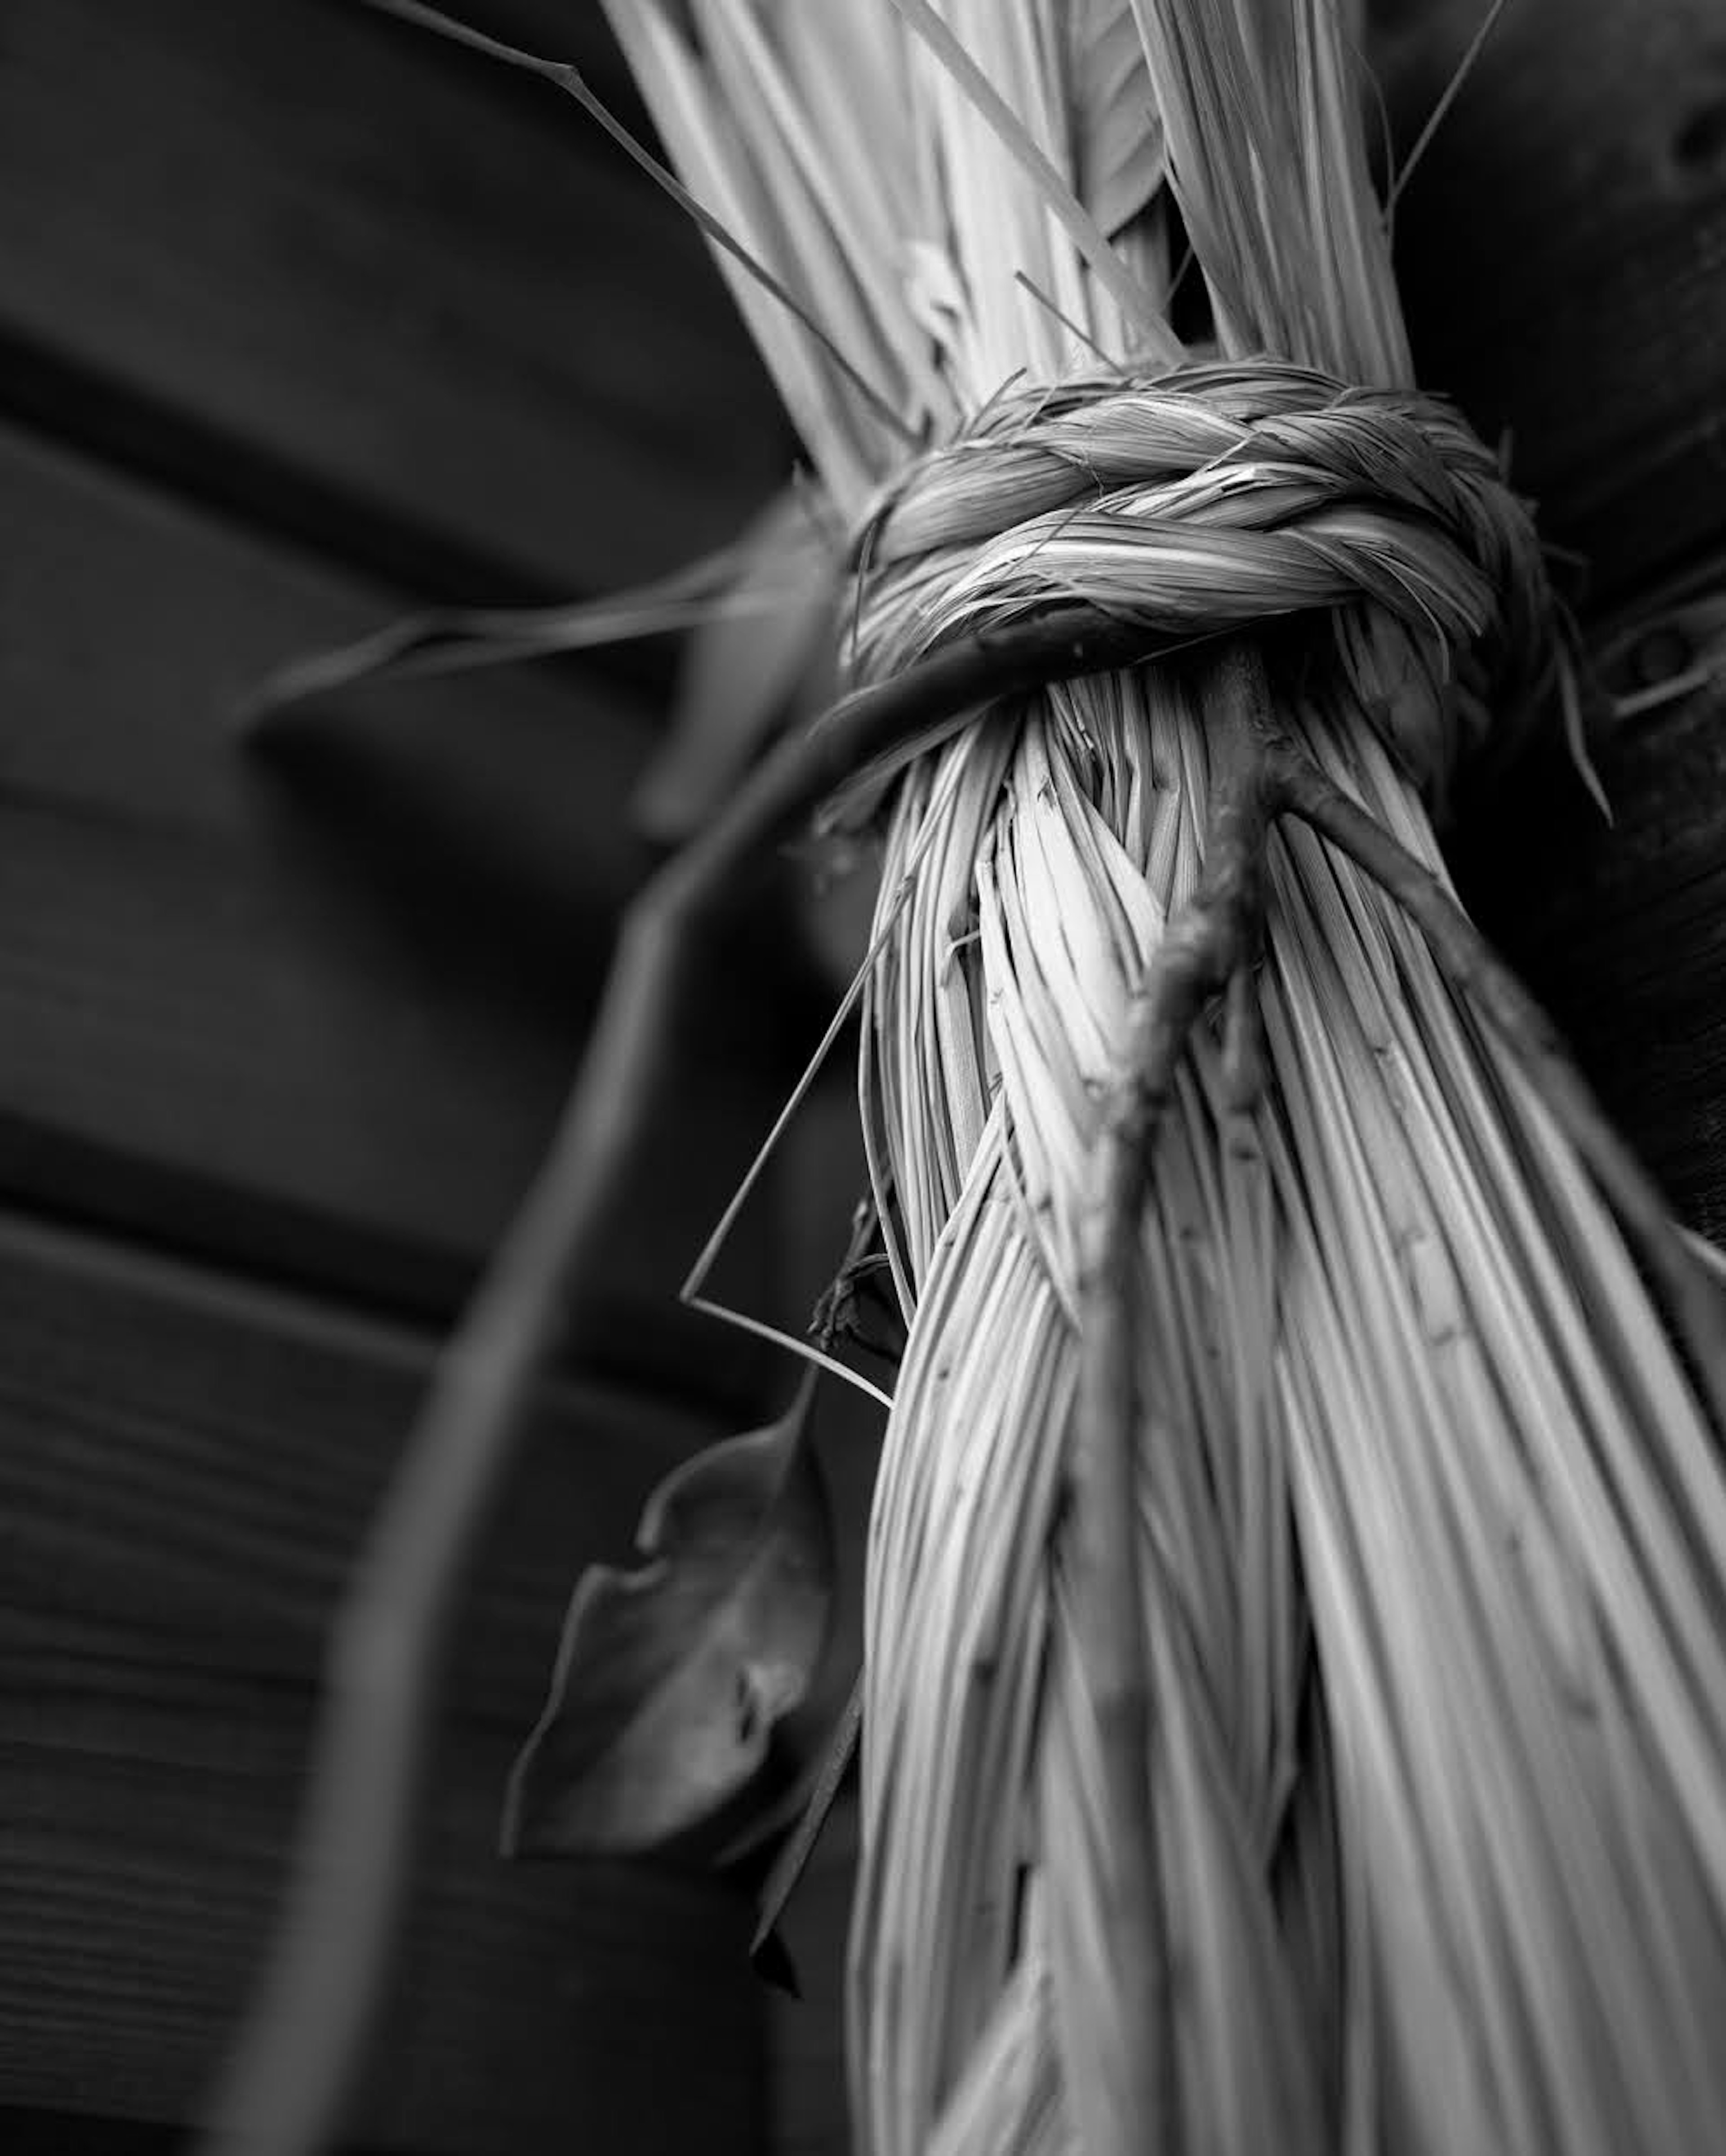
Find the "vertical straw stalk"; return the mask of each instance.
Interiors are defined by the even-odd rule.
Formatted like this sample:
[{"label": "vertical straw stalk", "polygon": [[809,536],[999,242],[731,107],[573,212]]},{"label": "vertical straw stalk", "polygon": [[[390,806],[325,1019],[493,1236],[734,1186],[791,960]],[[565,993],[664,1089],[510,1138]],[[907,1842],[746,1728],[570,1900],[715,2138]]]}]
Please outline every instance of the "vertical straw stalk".
[{"label": "vertical straw stalk", "polygon": [[[852,2108],[870,2156],[1069,2149],[1610,2152],[1706,2146],[1726,2102],[1726,2062],[1713,2030],[1726,1990],[1726,1497],[1699,1384],[1718,1384],[1718,1310],[1524,1006],[1499,993],[1446,885],[1425,806],[1467,737],[1515,723],[1562,671],[1537,548],[1492,459],[1444,409],[1415,396],[1338,23],[1324,0],[608,1],[663,136],[691,190],[822,319],[871,400],[733,262],[723,261],[835,509],[859,533],[854,675],[875,680],[1062,603],[1197,647],[1153,664],[1017,690],[852,790],[845,808],[881,820],[884,906],[866,991],[860,1105],[890,1260],[910,1327],[870,1533],[860,1874],[850,1958]],[[1183,354],[1168,316],[1184,234],[1208,293],[1213,337]],[[910,459],[879,398],[928,446]]]}]

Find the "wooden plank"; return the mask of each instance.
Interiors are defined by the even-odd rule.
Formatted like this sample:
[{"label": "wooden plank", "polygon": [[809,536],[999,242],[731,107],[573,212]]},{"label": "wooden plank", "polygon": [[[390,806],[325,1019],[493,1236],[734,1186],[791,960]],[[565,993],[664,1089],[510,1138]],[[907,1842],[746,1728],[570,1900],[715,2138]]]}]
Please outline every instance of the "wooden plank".
[{"label": "wooden plank", "polygon": [[[5,1727],[0,1762],[0,2097],[11,2103],[177,2120],[193,2119],[254,1974],[275,1908],[307,1730],[305,1701],[206,1680],[193,1696],[167,1694],[147,1675],[118,1698],[111,1671],[89,1678],[62,1661],[49,1694],[27,1667],[21,1691],[0,1656]],[[746,1962],[747,1904],[721,1883],[635,1865],[508,1867],[494,1856],[496,1799],[507,1748],[469,1731],[444,1746],[401,1974],[353,2126],[365,2144],[460,2156],[566,2149],[572,2133],[611,2156],[646,2156],[696,2144],[747,2150],[762,2147],[762,2010]]]},{"label": "wooden plank", "polygon": [[[259,1294],[13,1221],[0,1226],[0,2101],[171,2118],[191,2117],[265,1939],[301,1770],[324,1623],[426,1371],[429,1343],[278,1295]],[[452,1713],[403,1977],[359,2129],[375,2145],[455,2152],[561,2147],[573,2122],[591,2123],[598,2147],[650,2153],[711,2129],[754,2146],[758,2050],[757,2009],[743,1967],[744,1912],[715,1886],[619,1866],[513,1872],[493,1861],[497,1807],[507,1759],[542,1694],[562,1605],[580,1563],[624,1551],[644,1489],[706,1427],[640,1399],[586,1386],[557,1396],[486,1548],[462,1635]],[[680,2071],[663,2071],[674,2031]]]},{"label": "wooden plank", "polygon": [[[1522,0],[1506,10],[1396,208],[1397,264],[1422,382],[1458,398],[1488,440],[1508,432],[1513,478],[1539,502],[1544,536],[1587,557],[1595,602],[1646,585],[1726,532],[1726,22],[1717,0]],[[1375,0],[1372,47],[1400,149],[1405,153],[1455,70],[1482,16],[1481,0]]]},{"label": "wooden plank", "polygon": [[1616,819],[1608,825],[1555,743],[1512,775],[1492,799],[1474,803],[1451,853],[1466,897],[1553,1016],[1616,1122],[1688,1223],[1726,1246],[1726,681],[1647,716],[1605,727],[1594,745],[1595,761]]},{"label": "wooden plank", "polygon": [[[0,1220],[0,2102],[174,2120],[191,2117],[262,1949],[294,1814],[328,1617],[429,1369],[427,1337],[10,1217]],[[357,2130],[373,2146],[485,2156],[498,2145],[552,2150],[579,2129],[609,2152],[758,2144],[760,2010],[744,1958],[747,1910],[730,1889],[648,1866],[501,1867],[491,1854],[506,1763],[542,1698],[563,1604],[583,1563],[625,1556],[645,1489],[715,1426],[645,1397],[588,1384],[557,1388],[487,1541],[463,1614],[429,1838],[402,1979]]]},{"label": "wooden plank", "polygon": [[[244,1287],[218,1274],[0,1214],[0,1593],[13,1651],[112,1661],[301,1686],[317,1680],[326,1620],[398,1454],[430,1370],[434,1337],[286,1291]],[[567,1596],[582,1565],[598,1557],[625,1560],[646,1491],[696,1443],[724,1433],[724,1419],[652,1394],[583,1380],[553,1389],[485,1549],[461,1630],[454,1694],[465,1719],[519,1735],[539,1707]]]},{"label": "wooden plank", "polygon": [[[261,1945],[301,1771],[326,1621],[429,1368],[430,1337],[120,1246],[0,1214],[0,2102],[172,2120],[190,2116]],[[462,1616],[433,1835],[403,1984],[358,2133],[372,2146],[466,2153],[563,2147],[571,2131],[618,2156],[696,2144],[753,2148],[763,2113],[761,2004],[742,1962],[747,1914],[727,1891],[643,1867],[496,1867],[490,1857],[506,1759],[541,1700],[564,1599],[583,1563],[625,1555],[645,1490],[715,1424],[640,1396],[586,1383],[556,1389],[488,1541]],[[802,1129],[805,1188],[822,1199],[787,1224],[801,1291],[833,1261],[856,1169],[840,1101],[830,1094]],[[823,1431],[855,1568],[876,1414],[839,1404]],[[830,2011],[795,2102],[817,2107],[837,2025]]]},{"label": "wooden plank", "polygon": [[[264,772],[247,766],[229,726],[240,701],[280,665],[367,634],[412,610],[408,595],[261,538],[251,537],[152,486],[136,484],[28,434],[0,426],[0,515],[30,543],[10,547],[0,568],[0,663],[5,670],[7,725],[0,739],[0,781],[9,796],[99,809],[110,818],[233,837],[250,836],[270,788]],[[644,700],[589,667],[510,669],[412,684],[321,706],[310,733],[352,742],[357,767],[388,755],[392,788],[409,788],[424,766],[443,773],[463,751],[462,798],[510,823],[541,869],[556,839],[564,862],[559,880],[585,906],[611,907],[642,863],[618,808],[654,745],[658,720]]]},{"label": "wooden plank", "polygon": [[[776,480],[785,461],[783,423],[699,239],[567,100],[357,5],[254,0],[239,11],[200,0],[13,0],[0,44],[0,343],[70,363],[81,377],[60,420],[74,429],[99,419],[100,399],[142,399],[156,435],[186,429],[186,454],[211,485],[228,484],[223,452],[256,457],[329,495],[323,538],[338,548],[368,521],[491,566],[496,591],[597,588],[629,581],[719,542]],[[558,43],[588,58],[600,33],[577,9]]]},{"label": "wooden plank", "polygon": [[[0,495],[9,526],[33,535],[0,571],[0,1189],[384,1301],[449,1307],[531,1174],[581,1046],[619,901],[646,861],[629,829],[627,796],[653,741],[643,714],[578,671],[546,669],[460,677],[348,699],[308,732],[323,749],[285,769],[247,762],[225,730],[225,711],[270,666],[389,619],[401,602],[16,437],[0,434]],[[680,1142],[650,1162],[619,1229],[616,1283],[601,1336],[638,1369],[670,1357],[731,1383],[756,1363],[735,1339],[675,1311],[676,1286],[769,1118],[775,1047],[773,968],[756,966],[732,1016],[692,1021],[687,1080],[665,1106]],[[766,1261],[756,1213],[740,1239],[737,1283],[753,1295]]]}]

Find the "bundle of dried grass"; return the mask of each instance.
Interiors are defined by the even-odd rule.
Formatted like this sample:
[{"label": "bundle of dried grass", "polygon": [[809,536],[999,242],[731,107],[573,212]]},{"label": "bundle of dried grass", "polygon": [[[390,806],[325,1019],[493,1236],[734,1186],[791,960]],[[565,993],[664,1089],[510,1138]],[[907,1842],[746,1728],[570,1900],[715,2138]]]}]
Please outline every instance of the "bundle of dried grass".
[{"label": "bundle of dried grass", "polygon": [[[609,1],[609,12],[687,186],[817,319],[844,365],[735,261],[722,258],[836,512],[857,535],[852,674],[865,681],[1063,603],[1139,622],[1170,655],[985,708],[882,768],[845,805],[886,819],[860,1091],[875,1187],[909,1330],[869,1545],[862,1861],[851,1955],[853,2098],[860,2146],[879,2156],[1139,2148],[1587,2152],[1703,2148],[1726,2105],[1726,1493],[1696,1383],[1710,1343],[1676,1348],[1597,1183],[1629,1187],[1600,1147],[1585,1162],[1564,1088],[1481,1019],[1460,934],[1428,890],[1419,927],[1403,903],[1439,863],[1428,813],[1464,741],[1525,715],[1561,669],[1538,550],[1493,462],[1447,411],[1416,395],[1355,122],[1359,71],[1326,0]],[[1184,347],[1169,322],[1184,239],[1210,300],[1204,352]]]}]

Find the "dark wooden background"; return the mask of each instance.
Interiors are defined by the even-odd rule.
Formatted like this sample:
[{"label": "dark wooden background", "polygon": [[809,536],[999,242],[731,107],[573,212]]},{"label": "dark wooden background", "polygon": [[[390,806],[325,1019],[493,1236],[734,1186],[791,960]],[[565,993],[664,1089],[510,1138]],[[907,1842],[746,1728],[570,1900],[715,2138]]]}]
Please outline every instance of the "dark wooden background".
[{"label": "dark wooden background", "polygon": [[[245,759],[227,726],[234,700],[273,665],[429,601],[521,602],[598,592],[673,564],[727,535],[784,474],[791,447],[699,244],[566,101],[337,0],[8,0],[0,27],[0,2126],[8,2148],[131,2151],[171,2140],[230,2029],[268,1919],[301,1769],[325,1617],[422,1383],[432,1347],[529,1172],[582,1040],[615,912],[645,860],[626,811],[665,700],[667,658],[650,651],[347,698],[285,768]],[[817,1023],[807,983],[768,942],[695,1014],[661,1164],[619,1225],[612,1302],[558,1388],[470,1602],[408,1964],[357,2130],[364,2146],[408,2152],[842,2148],[836,1985],[846,1863],[842,1830],[793,1923],[809,2001],[768,2008],[741,1970],[747,1912],[725,1885],[641,1867],[503,1868],[491,1856],[501,1774],[537,1701],[563,1597],[581,1562],[624,1549],[641,1492],[671,1459],[762,1404],[777,1373],[746,1344],[676,1312],[674,1289]],[[1582,613],[1599,631],[1726,560],[1726,24],[1714,0],[1517,0],[1399,209],[1399,255],[1424,377],[1503,429],[1550,540],[1589,557]],[[1719,685],[1596,733],[1618,822],[1605,827],[1556,756],[1470,809],[1457,856],[1475,902],[1560,1015],[1600,1088],[1690,1220],[1726,1235],[1726,690]],[[726,1285],[753,1309],[791,1314],[818,1279],[850,1190],[842,1108],[826,1103],[739,1236]],[[1477,2],[1376,6],[1374,49],[1405,143],[1467,42]],[[591,11],[542,0],[470,0],[469,17],[575,59],[622,110],[634,103]],[[1695,660],[1671,634],[1631,642],[1626,676],[1641,686]],[[838,1463],[855,1496],[867,1478],[865,1434]]]}]

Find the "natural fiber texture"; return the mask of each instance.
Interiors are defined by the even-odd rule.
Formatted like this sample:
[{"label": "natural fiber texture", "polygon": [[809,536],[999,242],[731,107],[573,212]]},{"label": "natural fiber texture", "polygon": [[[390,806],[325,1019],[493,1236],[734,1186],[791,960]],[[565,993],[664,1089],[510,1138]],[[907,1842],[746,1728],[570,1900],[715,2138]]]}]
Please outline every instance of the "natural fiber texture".
[{"label": "natural fiber texture", "polygon": [[[1517,1079],[1458,1017],[1421,944],[1354,874],[1297,839],[1277,861],[1263,993],[1276,1110],[1243,1125],[1223,1107],[1215,1053],[1200,1047],[1157,1163],[1157,1202],[1146,1224],[1146,1389],[1158,1405],[1142,1442],[1161,1724],[1153,1781],[1184,2023],[1182,2082],[1194,2144],[1302,2146],[1287,2090],[1307,2061],[1349,2097],[1343,2145],[1410,2148],[1682,2147],[1719,2093],[1718,2057],[1693,2002],[1722,1996],[1720,1488],[1705,1434],[1610,1227]],[[1027,1860],[1078,1934],[1054,1983],[1093,2042],[1107,1994],[1085,1969],[1085,1917],[1107,1893],[1107,1863],[1084,1835],[1084,1691],[1061,1616],[1060,1471],[1074,1379],[1088,1142],[1128,995],[1195,869],[1206,748],[1193,713],[1164,692],[1134,709],[1078,685],[1007,732],[968,737],[953,852],[976,844],[975,905],[923,878],[871,999],[874,1151],[901,1198],[904,1270],[917,1311],[871,1534],[859,2096],[880,2148],[918,2149],[1013,1963],[1008,1920]],[[1420,827],[1388,764],[1365,743],[1329,759],[1413,840]],[[1323,1712],[1341,1784],[1334,1799],[1302,1727],[1303,1709]],[[895,844],[917,843],[924,794],[913,773],[895,819]],[[897,2092],[898,2117],[876,2116],[876,2090]],[[1333,1800],[1342,1813],[1334,1852],[1321,1829]]]},{"label": "natural fiber texture", "polygon": [[[1359,391],[1316,371],[1262,361],[1191,366],[1141,379],[1117,373],[1001,394],[949,444],[918,459],[890,484],[862,526],[866,601],[850,655],[854,671],[868,679],[907,666],[949,640],[994,628],[1056,599],[1081,599],[1174,644],[1302,613],[1323,613],[1336,642],[1333,671],[1421,787],[1441,791],[1464,747],[1528,715],[1553,667],[1551,601],[1534,527],[1487,452],[1449,406],[1410,391]],[[1454,677],[1493,682],[1493,711]]]},{"label": "natural fiber texture", "polygon": [[[1071,1528],[1076,1406],[1097,1278],[1097,1140],[1140,991],[1199,881],[1226,665],[1195,652],[998,706],[901,771],[891,788],[860,1079],[865,1134],[909,1332],[870,1535],[861,1870],[851,1957],[852,2093],[860,2149],[886,2156],[1176,2147],[1225,2151],[1616,2152],[1707,2146],[1726,2098],[1726,1493],[1703,1414],[1610,1216],[1525,1077],[1459,1004],[1397,906],[1307,832],[1272,838],[1264,963],[1241,1001],[1261,1018],[1266,1084],[1249,1111],[1208,1023],[1183,1062],[1157,1144],[1138,1247],[1137,1534],[1162,1987],[1149,2024],[1124,2005],[1112,1943],[1118,1859],[1102,1794],[1109,1734]],[[1056,598],[1136,613],[1177,638],[1253,632],[1282,727],[1422,861],[1438,862],[1419,786],[1440,784],[1459,740],[1528,701],[1554,649],[1536,552],[1491,459],[1443,408],[1414,396],[1335,19],[1318,0],[1135,0],[1132,8],[982,0],[830,7],[614,4],[612,11],[686,179],[814,307],[860,369],[941,445],[915,462],[753,289],[745,302],[835,501],[860,530],[856,667],[875,672]],[[1169,374],[1170,199],[1139,176],[1105,276],[1086,202],[1095,110],[1157,115],[1211,307],[1221,362]],[[1139,58],[1094,109],[1079,60],[1128,20]],[[1134,2110],[1147,2055],[1163,2126]],[[1100,373],[1097,351],[1148,356]]]}]

